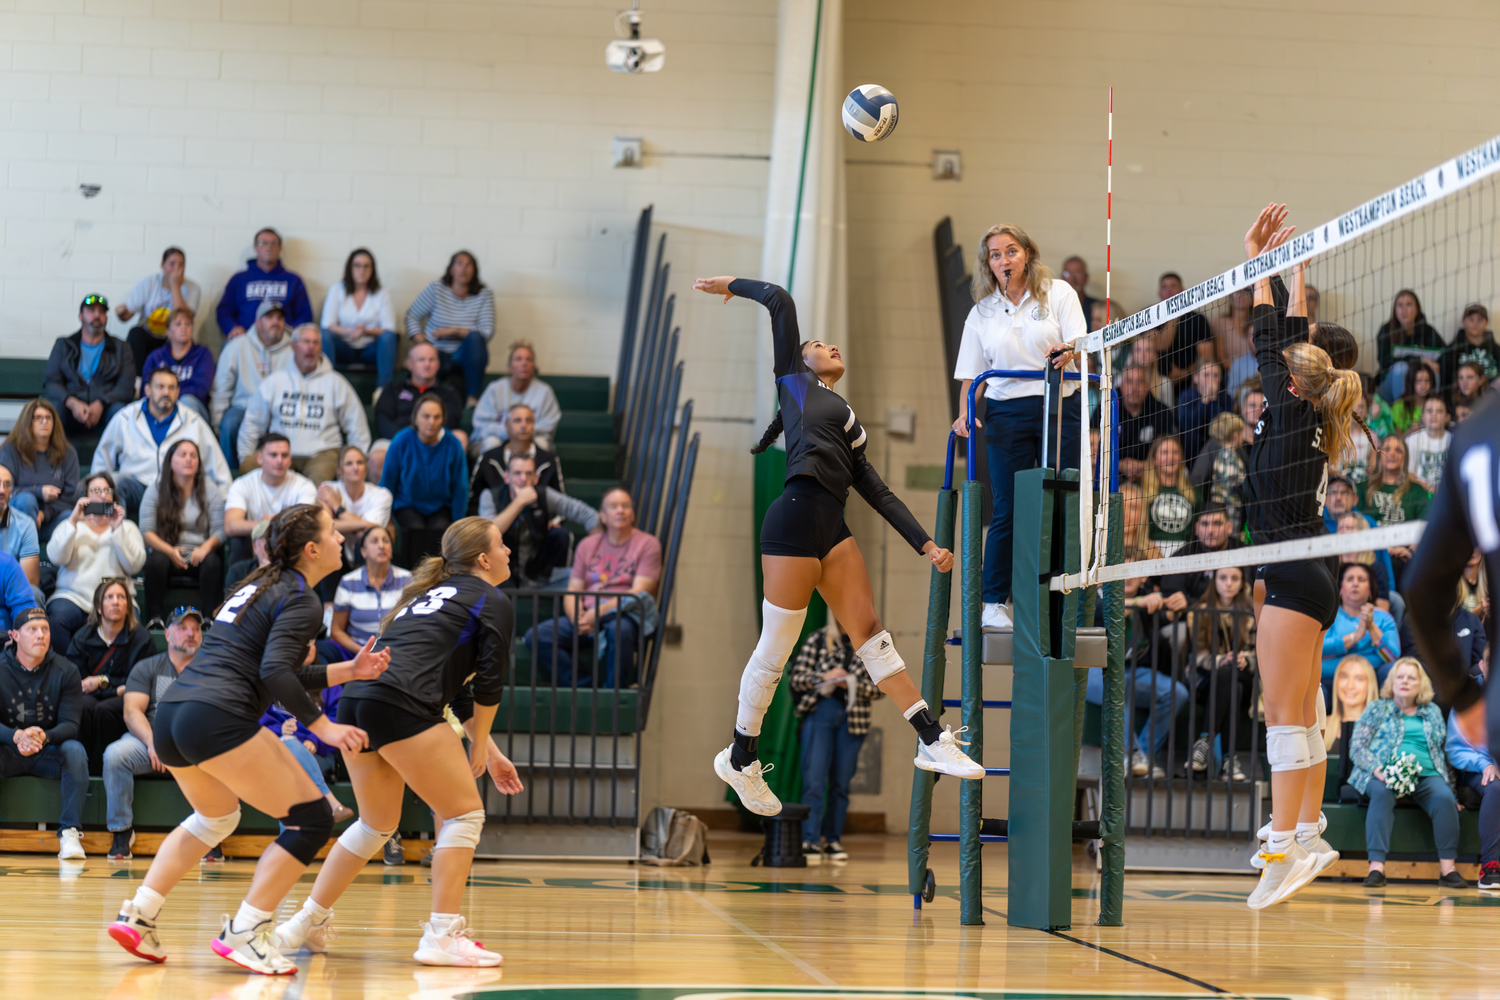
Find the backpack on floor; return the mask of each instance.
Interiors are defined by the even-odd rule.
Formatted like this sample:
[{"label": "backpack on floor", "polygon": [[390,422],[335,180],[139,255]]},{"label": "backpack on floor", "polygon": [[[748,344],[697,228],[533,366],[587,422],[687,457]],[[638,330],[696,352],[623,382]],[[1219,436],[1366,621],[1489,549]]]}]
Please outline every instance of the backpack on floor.
[{"label": "backpack on floor", "polygon": [[706,845],[707,825],[701,820],[684,810],[658,806],[652,809],[641,829],[640,863],[657,866],[693,866],[710,864],[710,859]]}]

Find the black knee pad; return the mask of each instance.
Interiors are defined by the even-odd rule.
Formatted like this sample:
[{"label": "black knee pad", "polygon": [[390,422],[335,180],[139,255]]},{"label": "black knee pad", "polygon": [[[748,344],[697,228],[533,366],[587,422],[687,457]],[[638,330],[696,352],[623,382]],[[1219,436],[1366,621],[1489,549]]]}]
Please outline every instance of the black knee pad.
[{"label": "black knee pad", "polygon": [[319,798],[293,805],[285,817],[280,818],[280,822],[287,827],[277,838],[275,842],[304,865],[310,864],[332,835],[334,821],[332,808],[325,798]]}]

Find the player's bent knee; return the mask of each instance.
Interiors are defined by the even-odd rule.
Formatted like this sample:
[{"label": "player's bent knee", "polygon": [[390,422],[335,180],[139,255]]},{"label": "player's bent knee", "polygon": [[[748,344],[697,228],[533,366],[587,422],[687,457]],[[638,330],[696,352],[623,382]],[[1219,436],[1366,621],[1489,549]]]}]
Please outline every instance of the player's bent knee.
[{"label": "player's bent knee", "polygon": [[218,846],[237,829],[241,816],[241,811],[237,806],[234,812],[221,816],[209,817],[195,811],[179,825],[187,832],[210,848]]},{"label": "player's bent knee", "polygon": [[364,860],[369,860],[382,850],[387,841],[397,832],[394,827],[387,831],[378,831],[366,824],[361,818],[350,825],[338,839],[339,845],[353,855]]},{"label": "player's bent knee", "polygon": [[866,642],[856,653],[865,667],[872,681],[878,685],[887,679],[905,670],[906,665],[896,650],[893,640],[888,631],[883,630]]},{"label": "player's bent knee", "polygon": [[334,823],[332,808],[325,798],[321,798],[295,804],[280,821],[286,828],[276,839],[275,843],[305,865],[310,864],[331,836]]},{"label": "player's bent knee", "polygon": [[1303,770],[1311,765],[1306,728],[1299,726],[1269,726],[1266,730],[1266,754],[1272,772]]},{"label": "player's bent knee", "polygon": [[464,848],[473,849],[477,847],[484,824],[485,814],[483,809],[476,809],[462,815],[445,820],[435,842],[435,849],[452,848]]},{"label": "player's bent knee", "polygon": [[1309,760],[1309,766],[1314,767],[1325,764],[1328,756],[1321,727],[1313,726],[1306,729],[1306,737]]}]

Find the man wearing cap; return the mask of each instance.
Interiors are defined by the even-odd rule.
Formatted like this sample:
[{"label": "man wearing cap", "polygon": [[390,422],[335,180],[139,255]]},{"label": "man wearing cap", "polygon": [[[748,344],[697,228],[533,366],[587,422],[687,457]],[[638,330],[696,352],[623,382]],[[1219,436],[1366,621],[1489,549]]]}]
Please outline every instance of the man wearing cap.
[{"label": "man wearing cap", "polygon": [[279,232],[267,226],[256,233],[254,241],[255,257],[247,261],[246,269],[231,277],[219,302],[216,313],[217,322],[227,341],[237,340],[260,315],[259,309],[265,301],[274,300],[284,305],[287,321],[294,325],[314,321],[310,300],[304,283],[299,275],[286,269],[281,262],[282,243]]},{"label": "man wearing cap", "polygon": [[44,610],[30,607],[18,613],[9,631],[10,643],[0,654],[0,778],[28,775],[61,782],[60,859],[84,859],[81,841],[82,812],[89,781],[86,748],[77,740],[83,694],[80,673],[72,663],[50,649],[50,627]]},{"label": "man wearing cap", "polygon": [[1466,362],[1478,364],[1484,374],[1486,387],[1500,377],[1500,350],[1489,328],[1488,309],[1483,304],[1475,302],[1466,306],[1462,318],[1460,331],[1444,350],[1440,359],[1441,391],[1445,396],[1455,391],[1458,367]]},{"label": "man wearing cap", "polygon": [[166,774],[166,769],[155,754],[152,726],[156,709],[161,697],[195,655],[202,641],[202,614],[194,607],[178,607],[169,617],[166,631],[167,651],[137,662],[128,675],[124,697],[124,720],[128,731],[104,750],[103,775],[107,801],[107,827],[113,836],[108,856],[112,859],[130,859],[135,836],[133,828],[134,776],[153,773]]},{"label": "man wearing cap", "polygon": [[80,303],[80,328],[76,333],[56,339],[45,369],[44,394],[61,414],[65,433],[71,436],[98,434],[121,407],[135,398],[135,366],[127,343],[107,334],[108,302],[102,295],[88,295]]},{"label": "man wearing cap", "polygon": [[[1378,521],[1356,509],[1359,501],[1358,485],[1351,479],[1342,475],[1330,475],[1326,485],[1323,520],[1329,533],[1337,535],[1340,521],[1351,514],[1362,519],[1369,528],[1378,527]],[[1393,603],[1398,608],[1397,621],[1401,618],[1399,611],[1405,607],[1402,598],[1391,588],[1396,576],[1388,549],[1374,550],[1376,563],[1370,568],[1372,599],[1381,610],[1391,611]],[[1342,557],[1342,561],[1350,561]]]},{"label": "man wearing cap", "polygon": [[240,463],[237,442],[246,409],[266,377],[292,363],[292,338],[286,329],[285,310],[281,301],[269,299],[260,302],[255,314],[253,335],[237,337],[225,343],[219,357],[210,398],[211,420],[218,431],[220,446],[231,470],[239,468]]}]

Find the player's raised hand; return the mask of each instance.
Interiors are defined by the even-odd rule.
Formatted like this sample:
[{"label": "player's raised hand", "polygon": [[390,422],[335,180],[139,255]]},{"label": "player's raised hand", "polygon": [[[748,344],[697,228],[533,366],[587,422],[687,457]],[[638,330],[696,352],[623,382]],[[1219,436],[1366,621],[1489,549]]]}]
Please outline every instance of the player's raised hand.
[{"label": "player's raised hand", "polygon": [[710,278],[700,278],[694,281],[693,288],[709,294],[721,295],[725,303],[729,302],[734,296],[729,289],[729,284],[735,279],[730,275]]}]

